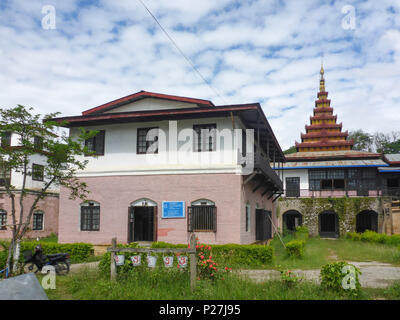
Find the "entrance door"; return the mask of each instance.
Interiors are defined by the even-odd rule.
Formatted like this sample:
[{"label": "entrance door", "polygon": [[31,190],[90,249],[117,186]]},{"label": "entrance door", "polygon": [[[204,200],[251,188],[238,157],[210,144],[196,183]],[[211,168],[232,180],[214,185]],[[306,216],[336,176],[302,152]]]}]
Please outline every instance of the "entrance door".
[{"label": "entrance door", "polygon": [[156,241],[156,225],[156,207],[150,206],[132,206],[129,208],[128,231],[128,242],[145,241]]},{"label": "entrance door", "polygon": [[319,217],[320,236],[322,237],[333,238],[337,238],[339,235],[338,221],[338,217],[335,212],[331,211],[327,211],[320,214]]},{"label": "entrance door", "polygon": [[267,240],[272,238],[272,231],[271,216],[271,212],[266,210],[260,209],[256,209],[256,240],[259,241]]},{"label": "entrance door", "polygon": [[364,211],[360,213],[356,216],[356,231],[360,233],[364,232],[367,230],[378,232],[378,214],[374,211],[370,210],[372,211]]}]

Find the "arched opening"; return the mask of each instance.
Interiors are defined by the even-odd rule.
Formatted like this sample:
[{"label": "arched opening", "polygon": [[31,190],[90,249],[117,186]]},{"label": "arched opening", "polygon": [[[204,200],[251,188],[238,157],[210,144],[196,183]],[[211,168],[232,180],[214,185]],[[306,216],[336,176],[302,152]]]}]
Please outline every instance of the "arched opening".
[{"label": "arched opening", "polygon": [[283,227],[290,231],[295,231],[297,227],[302,225],[302,217],[301,213],[296,210],[289,210],[284,213],[282,217],[283,217]]},{"label": "arched opening", "polygon": [[365,210],[356,215],[356,232],[357,232],[361,233],[366,231],[367,230],[378,232],[378,215],[375,211],[371,210]]},{"label": "arched opening", "polygon": [[157,233],[157,203],[150,199],[144,198],[132,201],[128,209],[129,214],[128,219],[128,242],[141,241],[156,241]]},{"label": "arched opening", "polygon": [[333,211],[323,211],[319,216],[319,231],[320,237],[331,238],[335,238],[339,237],[339,222],[337,214]]}]

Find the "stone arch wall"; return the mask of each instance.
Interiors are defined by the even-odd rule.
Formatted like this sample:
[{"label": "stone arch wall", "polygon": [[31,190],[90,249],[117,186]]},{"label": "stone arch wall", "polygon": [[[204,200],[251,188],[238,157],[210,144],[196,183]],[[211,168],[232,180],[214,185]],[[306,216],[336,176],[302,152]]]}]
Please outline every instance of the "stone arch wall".
[{"label": "stone arch wall", "polygon": [[372,210],[378,213],[378,232],[383,232],[384,210],[389,204],[391,202],[387,199],[379,197],[342,197],[338,198],[280,198],[278,202],[279,214],[279,225],[282,229],[283,222],[282,220],[283,213],[289,210],[295,210],[300,212],[303,217],[303,225],[307,226],[311,236],[317,236],[319,232],[318,228],[319,224],[318,215],[324,211],[335,211],[339,219],[339,229],[340,235],[344,235],[348,232],[355,232],[356,228],[356,215],[364,210]]}]

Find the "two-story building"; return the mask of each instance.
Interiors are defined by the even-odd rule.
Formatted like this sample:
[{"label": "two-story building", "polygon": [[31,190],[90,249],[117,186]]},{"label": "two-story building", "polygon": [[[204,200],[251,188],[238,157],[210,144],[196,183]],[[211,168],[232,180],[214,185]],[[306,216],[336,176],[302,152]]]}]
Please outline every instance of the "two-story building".
[{"label": "two-story building", "polygon": [[[41,238],[58,232],[59,187],[53,184],[47,191],[45,197],[38,202],[29,225],[29,228],[25,238]],[[11,213],[12,207],[10,198],[6,191],[5,186],[6,183],[13,187],[13,192],[15,196],[16,224],[25,223],[25,219],[19,221],[20,211],[20,200],[21,190],[23,186],[23,174],[14,170],[5,172],[0,169],[0,239],[9,239],[13,236],[11,229],[13,222]],[[39,150],[42,148],[40,137],[35,137],[33,141],[39,152],[29,157],[28,170],[29,174],[26,176],[25,187],[26,194],[23,201],[24,210],[24,218],[26,218],[29,210],[38,194],[47,182],[44,171],[47,162],[45,154]],[[21,147],[20,138],[16,133],[5,133],[5,137],[1,141],[3,147],[16,148]]]},{"label": "two-story building", "polygon": [[96,244],[109,244],[114,236],[121,244],[136,241],[163,241],[175,243],[187,243],[191,233],[195,233],[203,243],[251,243],[272,237],[276,223],[276,200],[283,188],[282,182],[272,168],[273,163],[284,162],[283,153],[259,103],[216,106],[210,101],[141,91],[136,93],[82,112],[79,116],[57,118],[56,121],[67,121],[71,136],[75,136],[80,128],[97,130],[99,134],[85,143],[95,153],[87,156],[88,166],[78,174],[80,180],[86,182],[91,192],[87,201],[69,200],[67,191],[61,187],[60,194],[59,227],[59,242],[88,242]]}]

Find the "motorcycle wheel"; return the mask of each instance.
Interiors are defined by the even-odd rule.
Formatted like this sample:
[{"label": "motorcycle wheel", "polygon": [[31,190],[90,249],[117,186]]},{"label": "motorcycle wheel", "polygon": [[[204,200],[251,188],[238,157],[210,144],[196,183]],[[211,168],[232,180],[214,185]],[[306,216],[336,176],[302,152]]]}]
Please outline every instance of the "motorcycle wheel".
[{"label": "motorcycle wheel", "polygon": [[23,265],[23,272],[25,273],[29,273],[33,272],[34,273],[38,273],[39,270],[37,266],[32,262],[28,262]]},{"label": "motorcycle wheel", "polygon": [[66,262],[58,262],[55,268],[56,268],[56,273],[59,275],[65,275],[69,273],[70,267],[68,263]]}]

